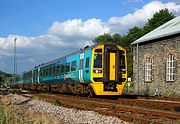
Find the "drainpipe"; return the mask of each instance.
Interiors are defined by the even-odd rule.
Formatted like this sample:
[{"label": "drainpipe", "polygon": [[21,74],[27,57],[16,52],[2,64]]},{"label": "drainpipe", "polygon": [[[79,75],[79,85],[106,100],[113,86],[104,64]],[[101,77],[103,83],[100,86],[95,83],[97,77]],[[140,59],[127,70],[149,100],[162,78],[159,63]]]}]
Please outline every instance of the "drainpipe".
[{"label": "drainpipe", "polygon": [[139,94],[139,44],[137,44],[136,51],[137,65],[136,79],[136,94],[140,95]]}]

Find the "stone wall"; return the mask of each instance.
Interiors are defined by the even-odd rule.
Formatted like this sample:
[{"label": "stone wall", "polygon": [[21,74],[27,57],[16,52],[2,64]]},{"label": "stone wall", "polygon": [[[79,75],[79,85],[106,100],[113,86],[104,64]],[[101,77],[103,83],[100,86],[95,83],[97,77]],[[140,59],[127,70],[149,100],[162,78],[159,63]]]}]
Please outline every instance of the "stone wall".
[{"label": "stone wall", "polygon": [[[162,39],[156,40],[149,42],[146,44],[140,44],[139,47],[139,94],[143,94],[141,95],[147,94],[153,96],[151,95],[155,95],[155,93],[160,93],[161,96],[180,96],[180,35],[176,35],[176,36],[167,37]],[[175,58],[175,81],[171,82],[167,82],[166,79],[166,60],[169,54],[173,54]],[[152,77],[152,82],[148,82],[148,83],[144,81],[144,65],[146,57],[150,57],[152,60],[152,73],[153,79]],[[136,47],[134,47],[134,51],[133,56],[134,54],[133,61],[134,61],[133,66],[133,73],[134,77],[133,81],[136,82],[137,75],[136,52]],[[138,88],[136,86],[136,92]]]}]

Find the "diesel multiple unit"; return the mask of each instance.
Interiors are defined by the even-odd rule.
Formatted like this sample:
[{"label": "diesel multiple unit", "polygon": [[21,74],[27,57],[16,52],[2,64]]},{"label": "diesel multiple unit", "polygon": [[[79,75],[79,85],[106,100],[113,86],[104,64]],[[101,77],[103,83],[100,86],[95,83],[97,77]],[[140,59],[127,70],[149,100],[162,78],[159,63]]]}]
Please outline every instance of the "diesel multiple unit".
[{"label": "diesel multiple unit", "polygon": [[58,58],[58,59],[48,62],[35,67],[33,69],[23,73],[22,76],[22,80],[20,86],[25,89],[38,90],[42,91],[68,93],[72,93],[84,95],[91,95],[89,96],[98,95],[121,95],[124,87],[124,85],[127,79],[127,70],[126,53],[125,49],[118,45],[111,43],[101,43],[88,47],[88,46],[81,50],[75,52],[66,56]]}]

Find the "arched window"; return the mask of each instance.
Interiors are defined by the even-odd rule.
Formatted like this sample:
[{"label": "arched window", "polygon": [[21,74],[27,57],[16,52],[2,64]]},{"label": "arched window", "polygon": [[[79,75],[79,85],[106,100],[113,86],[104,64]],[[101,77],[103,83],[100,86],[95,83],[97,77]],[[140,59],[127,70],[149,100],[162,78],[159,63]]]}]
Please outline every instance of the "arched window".
[{"label": "arched window", "polygon": [[151,82],[152,80],[152,59],[148,58],[146,58],[145,63],[145,82]]},{"label": "arched window", "polygon": [[166,64],[166,81],[174,81],[174,75],[175,67],[174,60],[174,56],[171,54],[169,55],[168,56]]}]

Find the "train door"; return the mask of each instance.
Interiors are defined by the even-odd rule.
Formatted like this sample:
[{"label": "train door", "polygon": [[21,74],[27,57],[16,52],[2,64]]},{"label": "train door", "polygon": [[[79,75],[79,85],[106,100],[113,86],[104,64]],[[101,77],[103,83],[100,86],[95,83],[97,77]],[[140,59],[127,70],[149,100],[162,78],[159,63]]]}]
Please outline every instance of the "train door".
[{"label": "train door", "polygon": [[109,80],[111,80],[112,81],[116,79],[116,70],[115,65],[116,59],[115,61],[116,56],[115,58],[115,53],[111,53],[110,51],[109,56]]},{"label": "train door", "polygon": [[35,70],[33,70],[32,73],[32,80],[33,78],[32,83],[35,83],[35,78],[36,80],[35,74]]},{"label": "train door", "polygon": [[32,76],[31,83],[34,83],[34,74],[33,69],[31,73]]},{"label": "train door", "polygon": [[89,67],[90,65],[89,61],[90,63],[90,57],[85,56],[84,61],[84,66],[83,77],[85,82],[88,82],[90,77],[89,75],[90,73]]},{"label": "train door", "polygon": [[119,58],[119,52],[118,48],[117,48],[113,46],[107,46],[109,45],[105,46],[104,61],[105,59],[104,64],[104,78],[106,82],[110,81],[113,82],[117,82],[118,80],[118,74]]},{"label": "train door", "polygon": [[38,69],[36,67],[33,71],[33,83],[37,83],[38,81]]},{"label": "train door", "polygon": [[40,67],[38,67],[37,74],[38,72],[37,76],[38,75],[37,79],[37,83],[40,83]]},{"label": "train door", "polygon": [[79,81],[82,83],[84,83],[83,72],[83,70],[84,66],[83,68],[84,64],[84,53],[81,53],[80,56],[79,70]]}]

